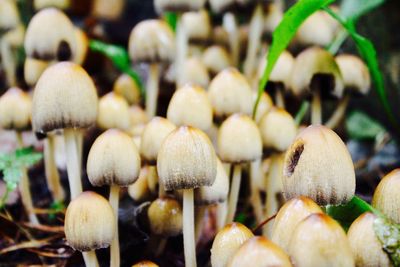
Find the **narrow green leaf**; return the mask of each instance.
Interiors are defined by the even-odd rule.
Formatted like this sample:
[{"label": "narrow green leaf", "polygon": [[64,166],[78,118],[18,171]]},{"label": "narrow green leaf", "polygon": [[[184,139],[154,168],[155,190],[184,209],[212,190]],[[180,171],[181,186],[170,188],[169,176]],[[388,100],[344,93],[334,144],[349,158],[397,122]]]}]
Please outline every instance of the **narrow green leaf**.
[{"label": "narrow green leaf", "polygon": [[177,25],[178,17],[177,13],[173,12],[166,12],[163,17],[165,18],[163,19],[167,22],[175,33]]},{"label": "narrow green leaf", "polygon": [[340,9],[340,15],[347,20],[357,20],[362,16],[367,13],[379,6],[385,2],[385,0],[344,0],[341,2]]},{"label": "narrow green leaf", "polygon": [[345,121],[346,129],[348,134],[351,139],[364,140],[374,140],[380,135],[385,133],[386,129],[380,124],[375,120],[371,118],[366,114],[360,111],[352,111],[348,116]]},{"label": "narrow green leaf", "polygon": [[15,155],[15,159],[14,163],[15,167],[24,167],[26,168],[31,166],[35,164],[41,160],[42,158],[42,154],[34,151],[33,148],[29,147],[31,148],[24,148],[16,150]]},{"label": "narrow green leaf", "polygon": [[303,101],[299,110],[295,116],[295,121],[297,125],[300,125],[306,114],[309,109],[310,105],[311,104],[307,101]]},{"label": "narrow green leaf", "polygon": [[273,33],[272,43],[267,56],[267,63],[261,80],[259,84],[257,100],[254,105],[253,112],[253,118],[255,117],[259,101],[262,93],[269,79],[271,73],[280,55],[287,47],[295,35],[298,29],[305,20],[312,14],[318,10],[334,2],[336,0],[302,0],[293,5],[284,15],[282,20]]},{"label": "narrow green leaf", "polygon": [[379,217],[374,220],[373,228],[376,234],[382,245],[383,250],[389,255],[391,259],[394,266],[400,266],[400,224],[395,224],[384,218]]}]

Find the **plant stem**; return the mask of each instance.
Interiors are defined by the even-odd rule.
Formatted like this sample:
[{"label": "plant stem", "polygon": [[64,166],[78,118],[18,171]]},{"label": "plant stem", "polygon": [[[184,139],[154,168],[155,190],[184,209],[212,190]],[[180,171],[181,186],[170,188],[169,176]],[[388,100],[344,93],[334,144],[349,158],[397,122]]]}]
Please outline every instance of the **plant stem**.
[{"label": "plant stem", "polygon": [[332,129],[335,129],[342,120],[346,112],[346,110],[350,100],[350,96],[347,92],[345,95],[340,101],[337,107],[334,112],[325,124],[325,126],[326,126]]},{"label": "plant stem", "polygon": [[260,196],[259,191],[257,186],[257,182],[261,177],[262,179],[261,164],[261,159],[258,159],[250,163],[250,172],[251,194],[251,203],[253,207],[253,211],[255,215],[256,219],[256,222],[259,223],[263,220],[263,210]]},{"label": "plant stem", "polygon": [[193,189],[184,189],[183,192],[183,234],[184,244],[185,266],[188,267],[197,267],[196,259],[195,244],[194,221],[194,202]]},{"label": "plant stem", "polygon": [[79,167],[78,166],[79,173],[79,177],[81,177],[82,167],[82,162],[83,144],[84,138],[83,131],[85,130],[81,129],[77,129],[76,128],[75,133],[77,148],[78,161]]},{"label": "plant stem", "polygon": [[285,107],[285,101],[283,92],[283,88],[280,88],[280,86],[277,86],[275,94],[275,103],[277,107],[282,108],[284,109]]},{"label": "plant stem", "polygon": [[121,266],[120,265],[120,253],[119,242],[118,221],[119,197],[120,187],[117,185],[111,185],[110,187],[110,191],[109,200],[110,204],[113,209],[115,218],[116,226],[116,230],[114,238],[112,241],[110,248],[110,266],[117,267]]},{"label": "plant stem", "polygon": [[60,177],[57,168],[55,160],[54,149],[55,149],[54,144],[54,136],[48,133],[48,137],[44,140],[44,153],[45,171],[47,182],[49,189],[52,193],[53,197],[53,200],[59,202],[63,202],[65,195],[64,191],[60,182]]},{"label": "plant stem", "polygon": [[0,42],[0,52],[4,69],[6,75],[7,83],[9,87],[13,87],[16,86],[16,61],[14,53],[13,54],[12,46],[10,42],[7,33],[2,39]]},{"label": "plant stem", "polygon": [[70,188],[71,196],[71,200],[75,199],[82,191],[82,187],[81,178],[79,174],[79,166],[77,154],[77,148],[75,134],[74,130],[70,128],[66,128],[68,129],[64,129],[64,133],[65,145],[67,156],[66,158],[67,162],[67,169],[68,177]]},{"label": "plant stem", "polygon": [[244,73],[250,82],[253,77],[256,66],[256,60],[262,34],[263,28],[263,13],[261,4],[257,4],[253,12],[252,17],[250,22],[249,39],[246,58],[244,62]]},{"label": "plant stem", "polygon": [[322,124],[322,120],[321,103],[321,99],[320,92],[319,88],[318,88],[314,90],[313,94],[311,111],[311,124],[315,125],[319,125]]},{"label": "plant stem", "polygon": [[239,196],[240,187],[241,179],[241,165],[237,163],[234,167],[232,180],[231,189],[229,197],[229,201],[228,212],[226,222],[226,224],[229,223],[233,222],[237,204]]},{"label": "plant stem", "polygon": [[299,110],[298,111],[295,116],[295,121],[297,126],[299,126],[301,123],[308,110],[310,105],[308,101],[303,101]]},{"label": "plant stem", "polygon": [[151,118],[155,116],[157,109],[157,101],[159,89],[159,67],[157,63],[152,63],[149,68],[149,76],[147,82],[146,91],[147,89],[146,100],[146,112],[149,118]]},{"label": "plant stem", "polygon": [[217,231],[221,230],[224,227],[226,220],[228,208],[228,203],[227,201],[223,201],[225,202],[219,203],[217,205],[217,225]]},{"label": "plant stem", "polygon": [[342,45],[345,40],[346,40],[349,35],[346,29],[341,29],[341,30],[336,36],[332,43],[327,47],[327,50],[333,55],[335,55],[338,51]]},{"label": "plant stem", "polygon": [[99,267],[99,265],[95,251],[89,251],[87,252],[82,252],[82,253],[86,267]]},{"label": "plant stem", "polygon": [[230,52],[233,66],[238,67],[239,61],[240,45],[239,32],[238,27],[235,16],[230,12],[227,12],[223,17],[223,25],[224,29],[228,32],[229,40]]}]

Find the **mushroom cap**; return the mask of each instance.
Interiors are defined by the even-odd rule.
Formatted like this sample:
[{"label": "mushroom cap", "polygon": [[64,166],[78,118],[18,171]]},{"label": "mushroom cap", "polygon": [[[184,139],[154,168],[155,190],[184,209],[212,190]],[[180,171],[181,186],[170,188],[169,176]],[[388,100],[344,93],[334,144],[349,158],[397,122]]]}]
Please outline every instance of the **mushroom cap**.
[{"label": "mushroom cap", "polygon": [[185,30],[185,33],[189,41],[196,42],[204,42],[208,41],[211,35],[211,24],[210,17],[207,11],[205,9],[195,12],[187,12],[182,15],[182,23]]},{"label": "mushroom cap", "polygon": [[161,186],[165,187],[165,190],[192,189],[202,186],[211,186],[216,179],[217,159],[213,146],[207,135],[200,130],[189,126],[181,126],[168,135],[162,144],[157,157],[157,168]]},{"label": "mushroom cap", "polygon": [[76,47],[76,52],[74,56],[74,60],[73,61],[78,64],[81,65],[83,64],[86,58],[88,51],[89,45],[89,41],[87,36],[85,32],[79,28],[77,27],[75,27]]},{"label": "mushroom cap", "polygon": [[160,235],[165,237],[169,237],[176,236],[182,233],[182,209],[180,203],[176,200],[172,198],[162,197],[164,198],[159,198],[152,202],[148,209],[148,215],[150,226],[151,231],[153,234]]},{"label": "mushroom cap", "polygon": [[92,185],[97,186],[110,185],[127,186],[133,183],[138,179],[140,168],[140,156],[138,150],[131,137],[120,130],[114,129],[109,129],[100,135],[93,144],[89,152],[87,162],[87,171],[88,177]]},{"label": "mushroom cap", "polygon": [[138,125],[145,124],[149,121],[149,119],[146,113],[143,109],[143,108],[138,105],[134,105],[129,108],[129,109],[131,124],[133,127]]},{"label": "mushroom cap", "polygon": [[184,85],[187,83],[192,83],[200,86],[205,88],[209,85],[210,79],[209,74],[207,68],[203,63],[200,58],[196,57],[190,57],[185,60],[183,69],[181,75],[181,84]]},{"label": "mushroom cap", "polygon": [[367,67],[363,61],[359,57],[352,55],[346,54],[342,54],[335,58],[337,65],[338,65],[343,78],[344,86],[347,90],[351,90],[355,93],[364,95],[368,93],[371,85],[371,80],[369,71]]},{"label": "mushroom cap", "polygon": [[353,257],[350,246],[345,233],[341,226],[334,220],[327,215],[320,213],[315,213],[310,215],[298,224],[291,238],[289,246],[289,254],[291,257],[293,265],[297,267],[302,267],[317,266],[324,267],[333,266],[342,267],[355,266]]},{"label": "mushroom cap", "polygon": [[220,26],[215,26],[212,30],[212,43],[214,43],[219,46],[221,46],[225,48],[228,48],[229,46],[229,35],[222,25]]},{"label": "mushroom cap", "polygon": [[211,267],[225,267],[241,245],[254,236],[252,232],[245,226],[239,223],[232,223],[227,225],[217,233],[213,242],[211,250]]},{"label": "mushroom cap", "polygon": [[98,108],[98,98],[95,86],[92,80],[86,71],[78,65],[70,62],[60,62],[46,69],[40,77],[35,88],[33,98],[32,121],[32,125],[35,132],[48,132],[56,129],[71,128],[84,128],[93,124],[96,120]]},{"label": "mushroom cap", "polygon": [[25,59],[24,66],[24,78],[26,82],[29,86],[34,86],[42,74],[49,65],[50,64],[46,61],[40,60],[28,57]]},{"label": "mushroom cap", "polygon": [[339,98],[342,96],[344,87],[343,80],[338,66],[332,54],[325,50],[319,47],[310,47],[303,51],[296,57],[292,70],[290,83],[290,87],[294,95],[299,96],[303,95],[306,92],[312,90],[314,80],[318,78],[318,75],[323,75],[329,78],[329,85],[323,85],[320,89],[323,94],[332,95]]},{"label": "mushroom cap", "polygon": [[46,8],[53,7],[61,10],[65,10],[69,8],[71,5],[71,0],[34,0],[33,3],[34,8],[36,11],[39,10]]},{"label": "mushroom cap", "polygon": [[161,146],[166,138],[170,133],[176,129],[176,126],[172,122],[167,119],[160,117],[155,117],[147,123],[142,133],[141,137],[141,141],[140,152],[142,157],[144,161],[150,162],[152,165],[156,162],[159,151]]},{"label": "mushroom cap", "polygon": [[372,205],[379,210],[384,214],[390,219],[396,223],[400,223],[400,215],[399,211],[400,197],[399,193],[400,187],[400,169],[395,169],[385,176],[382,179],[376,188],[373,197],[372,201]]},{"label": "mushroom cap", "polygon": [[16,1],[10,0],[2,0],[0,3],[0,32],[10,30],[16,27],[20,24],[20,18]]},{"label": "mushroom cap", "polygon": [[141,261],[131,266],[134,267],[158,267],[158,265],[150,261],[144,260],[145,261]]},{"label": "mushroom cap", "polygon": [[[269,81],[271,82],[283,84],[285,88],[289,88],[290,86],[290,79],[292,70],[295,60],[293,56],[289,52],[285,50],[279,57],[270,75]],[[262,77],[267,61],[267,55],[265,55],[260,62],[258,70],[258,77]]]},{"label": "mushroom cap", "polygon": [[113,91],[118,94],[124,97],[130,106],[131,105],[138,105],[141,99],[140,94],[140,90],[136,82],[128,74],[122,73],[115,81],[113,87]]},{"label": "mushroom cap", "polygon": [[[255,120],[257,123],[260,123],[261,118],[270,110],[274,107],[274,105],[270,95],[265,92],[264,91],[261,95],[261,97],[259,103],[257,107],[256,113]],[[256,100],[258,95],[258,91],[253,93],[254,97],[254,103]]]},{"label": "mushroom cap", "polygon": [[100,195],[94,192],[86,191],[81,194],[70,202],[67,208],[65,217],[64,230],[68,244],[73,248],[80,251],[89,251],[108,247],[111,243],[114,237],[116,230],[116,225],[114,213],[108,201]]},{"label": "mushroom cap", "polygon": [[30,96],[19,88],[15,87],[12,87],[5,92],[0,98],[0,128],[21,131],[29,128],[31,124],[32,105],[32,101]]},{"label": "mushroom cap", "polygon": [[128,193],[131,198],[136,202],[142,203],[143,202],[150,199],[151,198],[151,194],[148,182],[148,177],[147,179],[149,165],[148,167],[147,165],[142,167],[139,174],[139,178],[133,184],[129,185],[128,189]]},{"label": "mushroom cap", "polygon": [[247,80],[239,71],[234,68],[228,68],[217,74],[209,85],[208,94],[216,116],[222,117],[225,116],[229,116],[235,113],[241,113],[249,115],[251,114],[253,106],[253,92]]},{"label": "mushroom cap", "polygon": [[274,31],[281,21],[283,17],[283,10],[280,4],[275,3],[271,1],[268,5],[268,10],[269,11],[265,12],[263,26],[264,24],[264,32],[271,33],[275,32]]},{"label": "mushroom cap", "polygon": [[248,116],[239,114],[232,115],[222,123],[218,132],[218,138],[217,142],[218,154],[223,162],[237,163],[253,161],[261,157],[262,155],[262,142],[261,135],[256,123]]},{"label": "mushroom cap", "polygon": [[208,130],[212,124],[213,114],[212,107],[210,101],[206,92],[202,87],[191,84],[186,84],[178,89],[173,95],[168,106],[167,114],[167,118],[172,122],[178,126],[186,125],[195,127],[200,129],[204,131]]},{"label": "mushroom cap", "polygon": [[66,61],[73,60],[76,52],[76,35],[74,26],[68,17],[60,10],[53,8],[47,8],[36,13],[30,21],[27,28],[25,36],[24,46],[27,56],[30,57],[47,61],[57,60],[58,61]]},{"label": "mushroom cap", "polygon": [[374,220],[378,217],[370,212],[366,212],[358,217],[351,225],[348,231],[347,235],[350,245],[355,261],[356,266],[370,267],[381,266],[392,266],[389,258],[387,253],[383,250],[382,245],[376,235],[373,226]]},{"label": "mushroom cap", "polygon": [[282,249],[264,237],[255,236],[249,239],[238,249],[229,262],[228,267],[246,267],[250,266],[255,267],[273,267],[277,266],[284,267],[292,267],[289,257]]},{"label": "mushroom cap", "polygon": [[301,196],[292,199],[285,203],[279,210],[275,218],[273,226],[271,239],[274,243],[278,245],[288,253],[289,247],[289,243],[294,231],[299,223],[308,216],[313,213],[320,213],[323,211],[321,209],[315,202],[308,198],[303,196]]},{"label": "mushroom cap", "polygon": [[239,7],[237,8],[243,7],[253,2],[256,2],[253,0],[209,0],[209,3],[212,11],[216,13],[222,13],[227,11],[227,10],[231,9],[236,6]]},{"label": "mushroom cap", "polygon": [[99,110],[97,118],[97,124],[100,128],[105,130],[108,129],[115,128],[123,130],[128,130],[131,125],[131,115],[130,115],[128,102],[120,95],[113,92],[110,92],[100,98],[99,103]]},{"label": "mushroom cap", "polygon": [[158,62],[173,62],[175,55],[175,39],[173,31],[166,22],[156,19],[151,19],[149,20],[145,20],[137,24],[133,29],[130,35],[128,45],[130,58],[135,62],[147,62],[151,63]]},{"label": "mushroom cap", "polygon": [[94,0],[93,3],[94,1],[92,8],[92,15],[98,18],[104,19],[107,20],[116,20],[121,17],[121,16],[124,11],[125,4],[126,0],[112,0],[114,1],[106,0]]},{"label": "mushroom cap", "polygon": [[213,45],[204,50],[202,57],[202,61],[211,74],[215,75],[216,74],[231,66],[232,66],[231,59],[227,51],[224,47],[217,45]]},{"label": "mushroom cap", "polygon": [[160,14],[167,12],[181,12],[194,11],[199,10],[205,6],[206,0],[155,0],[154,3],[155,8],[157,13]]},{"label": "mushroom cap", "polygon": [[324,126],[315,126],[313,125],[308,127],[299,134],[285,154],[283,170],[283,192],[286,199],[302,196],[306,196],[312,199],[320,205],[325,205],[330,204],[334,205],[346,203],[354,196],[355,190],[355,175],[353,163],[347,147],[336,133],[330,129]]},{"label": "mushroom cap", "polygon": [[296,123],[291,114],[283,109],[274,107],[264,114],[259,123],[259,127],[263,142],[264,148],[276,150],[280,152],[284,152],[291,145],[297,134],[297,127]]}]

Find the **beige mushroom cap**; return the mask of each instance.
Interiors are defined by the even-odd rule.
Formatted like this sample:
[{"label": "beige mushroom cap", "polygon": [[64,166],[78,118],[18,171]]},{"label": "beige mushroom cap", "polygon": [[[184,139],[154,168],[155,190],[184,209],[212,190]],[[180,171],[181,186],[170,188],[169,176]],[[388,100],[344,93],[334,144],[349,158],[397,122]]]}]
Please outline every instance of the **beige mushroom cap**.
[{"label": "beige mushroom cap", "polygon": [[7,90],[0,98],[0,127],[4,129],[8,129],[20,131],[30,128],[31,123],[32,105],[32,100],[30,96],[19,88],[14,87]]},{"label": "beige mushroom cap", "polygon": [[96,120],[98,108],[98,98],[95,86],[92,80],[86,71],[78,65],[68,62],[60,62],[46,69],[39,79],[34,90],[32,114],[32,124],[34,132],[48,132],[56,129],[69,128],[85,128],[93,124]]},{"label": "beige mushroom cap", "polygon": [[154,3],[155,8],[157,13],[160,14],[167,12],[183,12],[200,10],[205,5],[206,1],[207,0],[155,0]]},{"label": "beige mushroom cap", "polygon": [[33,3],[34,8],[36,11],[39,10],[46,8],[53,7],[58,9],[65,10],[69,8],[71,4],[71,0],[34,0]]},{"label": "beige mushroom cap", "polygon": [[146,124],[149,120],[149,119],[146,113],[143,109],[143,108],[137,105],[134,105],[129,108],[129,109],[131,121],[131,126],[136,126],[142,124]]},{"label": "beige mushroom cap", "polygon": [[132,267],[159,267],[158,265],[150,261],[144,260],[145,261],[141,261],[131,266]]},{"label": "beige mushroom cap", "polygon": [[0,3],[0,30],[10,30],[16,27],[20,24],[20,18],[16,1],[12,0],[2,0]]},{"label": "beige mushroom cap", "polygon": [[[290,81],[292,69],[294,64],[295,60],[291,54],[287,51],[285,50],[279,57],[270,75],[269,81],[272,82],[276,83],[280,83],[284,85],[284,87],[289,88],[290,86]],[[260,62],[258,70],[258,77],[262,77],[267,61],[267,55],[265,55]]]},{"label": "beige mushroom cap", "polygon": [[108,201],[100,195],[94,192],[86,191],[81,194],[69,203],[65,216],[64,230],[68,244],[73,248],[80,251],[89,251],[101,248],[105,248],[110,245],[115,235],[116,225],[114,213]]},{"label": "beige mushroom cap", "polygon": [[165,237],[169,237],[176,236],[182,233],[182,209],[180,204],[176,199],[170,198],[165,197],[163,198],[159,198],[152,202],[147,212],[149,220],[151,232],[156,235],[160,235]]},{"label": "beige mushroom cap", "polygon": [[99,103],[99,112],[97,118],[97,124],[100,128],[105,130],[108,129],[115,128],[123,130],[128,130],[130,127],[131,119],[128,102],[122,96],[117,94],[113,92],[110,92],[100,98]]},{"label": "beige mushroom cap", "polygon": [[50,64],[46,61],[36,59],[27,57],[25,60],[24,65],[24,78],[26,82],[29,86],[34,86],[42,74],[49,65]]},{"label": "beige mushroom cap", "polygon": [[188,12],[183,14],[181,20],[182,18],[182,23],[185,30],[185,34],[186,34],[189,41],[198,42],[207,42],[211,35],[211,23],[209,13],[205,10],[201,10],[197,12]]},{"label": "beige mushroom cap", "polygon": [[207,68],[203,63],[200,58],[196,57],[190,57],[185,60],[183,69],[181,75],[181,84],[184,85],[188,83],[192,83],[200,86],[205,88],[209,85],[210,79],[209,74]]},{"label": "beige mushroom cap", "polygon": [[264,32],[271,33],[275,32],[274,31],[281,21],[283,17],[283,10],[280,4],[279,3],[270,2],[268,6],[268,10],[264,16]]},{"label": "beige mushroom cap", "polygon": [[[259,103],[257,107],[256,113],[255,120],[257,123],[260,123],[261,118],[270,110],[274,107],[274,105],[270,95],[265,92],[264,91],[261,95],[261,97]],[[258,95],[258,91],[253,93],[254,97],[254,104],[256,100]]]},{"label": "beige mushroom cap", "polygon": [[124,0],[94,0],[93,2],[92,9],[92,13],[95,17],[108,20],[116,20],[121,17],[121,16],[125,9],[124,9],[126,1]]},{"label": "beige mushroom cap", "polygon": [[88,37],[85,32],[81,29],[77,27],[75,27],[76,45],[76,52],[73,61],[78,64],[81,65],[83,64],[86,58],[89,48],[89,42]]},{"label": "beige mushroom cap", "polygon": [[129,105],[135,105],[139,104],[141,98],[140,95],[140,90],[136,82],[127,74],[123,73],[118,77],[114,83],[113,87],[113,91],[118,94],[124,97],[125,98]]},{"label": "beige mushroom cap", "polygon": [[202,61],[205,66],[206,66],[210,73],[214,75],[218,73],[231,66],[232,66],[231,59],[227,51],[224,47],[216,45],[213,45],[204,50],[202,57]]},{"label": "beige mushroom cap", "polygon": [[149,20],[145,20],[137,24],[133,29],[130,35],[128,47],[130,58],[135,62],[173,62],[175,55],[175,38],[171,28],[164,21],[156,19]]},{"label": "beige mushroom cap", "polygon": [[193,189],[202,186],[211,186],[216,179],[217,159],[213,146],[207,135],[200,130],[192,127],[181,126],[168,135],[162,144],[157,157],[157,168],[161,186],[166,190],[189,189]]}]

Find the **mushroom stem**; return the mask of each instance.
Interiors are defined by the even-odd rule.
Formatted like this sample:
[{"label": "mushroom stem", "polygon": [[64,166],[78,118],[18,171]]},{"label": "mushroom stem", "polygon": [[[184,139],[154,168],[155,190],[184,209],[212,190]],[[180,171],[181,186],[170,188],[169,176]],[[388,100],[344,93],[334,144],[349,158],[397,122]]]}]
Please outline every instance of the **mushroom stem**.
[{"label": "mushroom stem", "polygon": [[340,101],[337,107],[332,115],[325,124],[328,128],[335,129],[342,120],[344,116],[348,105],[350,100],[350,96],[349,94],[345,94],[345,95]]},{"label": "mushroom stem", "polygon": [[95,251],[89,251],[87,252],[82,252],[82,253],[86,267],[99,267],[99,265]]},{"label": "mushroom stem", "polygon": [[55,160],[54,149],[55,149],[54,144],[54,137],[50,133],[47,138],[44,142],[44,153],[45,171],[47,182],[49,189],[52,193],[54,201],[63,202],[65,195],[64,191],[60,182],[60,177],[57,168]]},{"label": "mushroom stem", "polygon": [[262,8],[261,4],[257,4],[255,8],[250,22],[249,39],[249,43],[247,49],[247,53],[246,58],[244,62],[244,73],[247,78],[251,80],[253,76],[256,64],[257,53],[258,51],[263,29],[263,15]]},{"label": "mushroom stem", "polygon": [[152,63],[149,68],[149,76],[147,82],[147,91],[146,100],[146,112],[149,118],[151,118],[155,116],[157,109],[157,101],[159,89],[159,67],[157,63]]},{"label": "mushroom stem", "polygon": [[67,162],[67,169],[68,177],[70,188],[71,196],[71,200],[75,199],[82,191],[82,186],[79,168],[78,158],[77,153],[77,146],[76,141],[75,132],[72,128],[64,129],[64,134],[65,144],[67,156],[66,158]]},{"label": "mushroom stem", "polygon": [[[29,218],[30,223],[35,224],[40,224],[38,219],[35,213],[34,212],[34,206],[33,206],[31,194],[30,189],[29,180],[26,168],[22,168],[21,171],[21,179],[19,184],[19,188],[23,205],[25,208]],[[21,133],[16,131],[17,143],[18,148],[23,148],[23,144],[22,135]]]},{"label": "mushroom stem", "polygon": [[275,97],[275,102],[277,107],[282,108],[284,109],[285,107],[285,101],[283,93],[283,88],[279,87],[280,88],[276,88]]},{"label": "mushroom stem", "polygon": [[[275,154],[271,155],[271,163],[267,178],[267,182],[266,209],[265,218],[269,218],[277,212],[279,208],[278,196],[282,191],[282,186],[283,154],[279,153],[280,154]],[[269,238],[271,237],[272,229],[273,224],[270,223],[265,226],[263,231],[263,235]]]},{"label": "mushroom stem", "polygon": [[226,224],[229,223],[233,222],[239,195],[241,179],[241,165],[239,164],[235,164],[237,165],[234,165],[232,181],[230,195],[229,194],[229,199],[228,212],[226,220]]},{"label": "mushroom stem", "polygon": [[190,267],[197,267],[196,259],[195,244],[194,221],[194,198],[193,189],[184,189],[183,192],[183,230],[184,248],[185,262],[185,266]]},{"label": "mushroom stem", "polygon": [[217,231],[221,230],[225,225],[227,213],[228,207],[228,202],[226,201],[222,202],[217,204],[217,224]]},{"label": "mushroom stem", "polygon": [[83,133],[83,129],[78,129],[75,131],[76,143],[77,147],[78,163],[79,177],[81,177],[82,167],[82,162],[83,144],[83,137],[84,139]]},{"label": "mushroom stem", "polygon": [[229,43],[232,62],[233,66],[238,66],[239,60],[240,41],[239,36],[239,32],[237,22],[235,16],[230,11],[223,16],[223,26],[228,33],[229,37]]},{"label": "mushroom stem", "polygon": [[311,124],[316,125],[318,125],[322,123],[322,119],[321,102],[320,90],[319,89],[315,89],[313,94],[311,110]]},{"label": "mushroom stem", "polygon": [[159,241],[158,246],[156,250],[155,256],[158,257],[162,254],[165,249],[168,239],[166,237],[162,237]]},{"label": "mushroom stem", "polygon": [[176,78],[176,88],[179,88],[182,84],[182,77],[181,73],[183,73],[184,64],[186,56],[187,56],[188,44],[187,35],[181,17],[180,17],[177,23],[176,34],[176,60],[175,64]]},{"label": "mushroom stem", "polygon": [[203,228],[204,216],[208,206],[197,206],[195,210],[196,210],[195,217],[195,239],[196,245],[202,232]]},{"label": "mushroom stem", "polygon": [[230,177],[231,171],[231,164],[229,163],[223,163],[223,165],[225,169],[227,176]]},{"label": "mushroom stem", "polygon": [[261,159],[258,159],[250,163],[250,172],[251,194],[251,201],[250,201],[253,207],[253,211],[255,215],[257,223],[260,223],[263,219],[263,210],[260,196],[259,191],[257,187],[257,180],[261,178],[262,174],[260,170],[261,168]]},{"label": "mushroom stem", "polygon": [[110,188],[109,201],[112,208],[113,209],[116,223],[116,232],[113,240],[110,247],[110,266],[114,266],[116,267],[120,266],[120,250],[119,245],[118,224],[118,215],[119,201],[119,197],[120,187],[117,185],[111,185]]},{"label": "mushroom stem", "polygon": [[16,63],[15,56],[13,52],[12,47],[7,37],[7,36],[1,40],[0,45],[2,62],[4,66],[4,69],[6,74],[7,82],[10,88],[16,86]]}]

